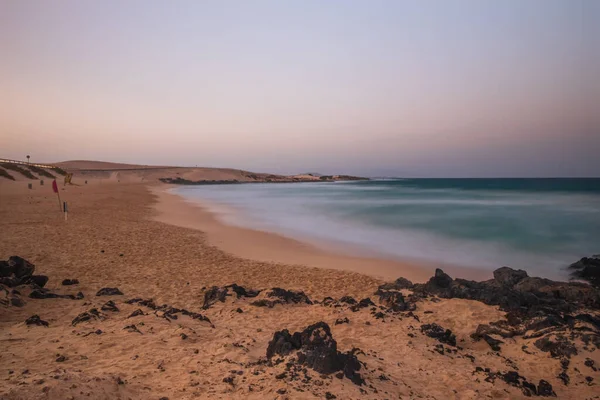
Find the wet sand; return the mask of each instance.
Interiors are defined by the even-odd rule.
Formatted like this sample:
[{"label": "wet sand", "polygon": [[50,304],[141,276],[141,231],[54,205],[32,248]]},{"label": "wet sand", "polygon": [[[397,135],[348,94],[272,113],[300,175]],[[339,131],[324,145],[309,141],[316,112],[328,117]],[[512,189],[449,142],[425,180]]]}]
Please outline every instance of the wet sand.
[{"label": "wet sand", "polygon": [[[201,202],[188,200],[172,192],[173,186],[155,186],[150,189],[157,197],[157,202],[154,206],[158,214],[154,218],[158,221],[178,226],[200,230],[205,233],[209,244],[213,245],[230,254],[243,258],[266,262],[302,265],[321,268],[342,270],[369,275],[379,279],[392,280],[402,276],[415,282],[425,282],[436,268],[441,268],[453,275],[477,280],[490,279],[492,275],[490,271],[447,264],[435,264],[422,261],[397,260],[349,255],[353,251],[336,244],[323,244],[318,247],[306,241],[301,241],[275,233],[224,224],[211,210],[211,207],[206,206]],[[327,245],[330,250],[323,250]]]}]

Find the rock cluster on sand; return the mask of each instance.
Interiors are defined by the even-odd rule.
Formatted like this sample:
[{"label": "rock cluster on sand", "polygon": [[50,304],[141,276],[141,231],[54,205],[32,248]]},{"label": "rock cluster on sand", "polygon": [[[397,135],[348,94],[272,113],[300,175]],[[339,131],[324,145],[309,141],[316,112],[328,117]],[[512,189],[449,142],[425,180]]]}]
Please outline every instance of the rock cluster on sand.
[{"label": "rock cluster on sand", "polygon": [[322,374],[331,374],[340,371],[353,382],[358,385],[362,385],[364,381],[359,372],[361,365],[356,356],[354,350],[346,353],[342,353],[337,350],[337,343],[333,338],[329,325],[324,322],[319,322],[309,326],[301,332],[290,333],[287,329],[275,332],[272,339],[269,343],[266,354],[269,359],[276,355],[287,356],[294,352],[296,356],[295,360],[298,364],[305,365]]},{"label": "rock cluster on sand", "polygon": [[35,267],[33,264],[18,256],[12,256],[6,261],[0,259],[0,284],[10,287],[14,287],[26,284],[32,283],[40,287],[44,287],[48,281],[48,277],[44,275],[34,275]]},{"label": "rock cluster on sand", "polygon": [[[12,377],[15,390],[41,391],[35,382],[57,376],[57,362],[66,374],[74,374],[73,362],[86,366],[87,355],[74,353],[69,349],[102,349],[103,344],[123,345],[120,351],[129,352],[124,359],[139,363],[157,374],[190,376],[179,390],[199,396],[209,393],[226,398],[277,395],[294,398],[359,398],[432,397],[426,386],[436,385],[434,374],[462,381],[448,388],[465,391],[465,398],[537,396],[564,397],[566,393],[587,393],[595,387],[600,343],[600,290],[587,284],[559,282],[529,276],[525,271],[502,267],[493,272],[494,279],[481,282],[453,278],[440,269],[426,283],[414,284],[403,277],[362,292],[363,298],[325,292],[323,300],[318,300],[315,293],[278,287],[256,290],[234,284],[198,289],[188,307],[202,307],[202,314],[167,304],[157,304],[153,298],[124,298],[118,287],[104,287],[85,302],[45,301],[43,306],[70,307],[64,315],[21,310],[14,332],[39,333],[52,338],[51,367],[33,379]],[[83,295],[56,294],[30,280],[18,287],[0,285],[1,303],[8,305],[22,296],[37,299],[58,298],[81,299]],[[11,258],[9,279],[26,279],[33,276],[34,266],[21,258]],[[127,388],[142,375],[119,372],[121,376],[111,377],[112,385]],[[56,389],[65,390],[82,381],[65,384],[56,378]],[[200,367],[212,371],[198,379]],[[530,365],[544,362],[538,372]],[[447,388],[437,383],[437,395]],[[160,398],[162,391],[149,397]],[[94,376],[84,382],[97,382]],[[21,386],[19,379],[31,386]]]},{"label": "rock cluster on sand", "polygon": [[266,290],[257,290],[247,289],[234,283],[233,284],[221,287],[214,286],[207,290],[204,295],[203,309],[208,309],[218,301],[224,303],[226,298],[235,295],[237,300],[243,297],[250,298],[257,298],[260,294],[261,298],[252,302],[251,305],[261,307],[267,307],[271,308],[279,304],[312,304],[312,302],[304,292],[300,291],[296,291],[279,288],[274,288]]},{"label": "rock cluster on sand", "polygon": [[4,294],[4,299],[0,299],[0,304],[5,305],[10,305],[18,307],[22,307],[26,304],[22,297],[22,291],[29,292],[29,297],[34,299],[62,298],[75,300],[84,299],[83,293],[79,292],[75,295],[69,294],[56,294],[45,288],[48,281],[48,277],[44,275],[34,275],[35,267],[32,263],[19,256],[12,256],[6,261],[0,259],[0,289]]},{"label": "rock cluster on sand", "polygon": [[[489,305],[499,306],[501,310],[506,311],[506,319],[479,325],[470,337],[477,341],[483,339],[493,350],[499,352],[505,343],[502,339],[513,339],[520,335],[526,339],[537,339],[533,346],[555,358],[559,359],[561,372],[557,376],[566,386],[571,382],[568,374],[569,360],[572,356],[578,354],[577,341],[581,342],[585,348],[600,349],[600,320],[596,310],[600,309],[600,289],[591,285],[575,282],[558,282],[547,279],[529,276],[525,271],[503,267],[493,271],[494,279],[482,282],[460,279],[454,279],[440,269],[436,269],[435,275],[424,284],[414,284],[403,278],[380,286],[377,293],[384,294],[383,303],[389,305],[389,293],[397,293],[401,289],[409,289],[413,292],[411,302],[435,296],[441,298],[455,298],[479,301]],[[524,393],[530,395],[550,396],[554,395],[551,384],[542,380],[537,387],[515,373],[511,376],[509,371],[509,376],[500,374],[504,380],[523,389]],[[456,345],[456,340],[451,331],[444,329],[435,323],[421,326],[421,331],[427,335],[447,344]],[[582,259],[576,269],[583,271],[587,268],[596,268],[596,260]],[[591,282],[591,271],[587,269],[586,275]]]}]

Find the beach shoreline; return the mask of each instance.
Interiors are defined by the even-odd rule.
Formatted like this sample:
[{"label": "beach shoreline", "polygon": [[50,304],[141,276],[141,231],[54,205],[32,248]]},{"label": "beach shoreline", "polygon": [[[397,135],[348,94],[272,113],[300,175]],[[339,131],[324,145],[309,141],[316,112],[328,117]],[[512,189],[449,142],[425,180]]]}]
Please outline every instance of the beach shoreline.
[{"label": "beach shoreline", "polygon": [[[448,284],[460,289],[465,274],[414,265],[322,251],[308,244],[270,233],[223,225],[213,214],[169,192],[164,184],[87,179],[59,188],[61,199],[69,203],[70,217],[65,221],[50,185],[24,181],[0,183],[0,257],[4,276],[10,261],[21,267],[34,264],[25,279],[10,275],[0,286],[0,375],[6,377],[0,395],[8,400],[26,399],[187,398],[353,398],[495,398],[522,398],[542,389],[563,398],[587,398],[595,389],[586,381],[590,362],[600,363],[597,352],[576,337],[569,345],[578,348],[568,370],[538,342],[538,336],[520,337],[522,328],[485,334],[492,324],[504,324],[514,296],[531,308],[541,300],[560,306],[567,295],[569,304],[584,315],[576,328],[587,334],[598,313],[577,302],[596,293],[591,288],[523,276],[523,271],[506,269],[486,282],[470,282],[472,291],[448,292]],[[328,362],[353,359],[358,370],[324,374],[291,355],[273,356],[269,352],[279,335],[305,331],[327,336],[339,353],[328,354]],[[509,288],[509,297],[496,285],[508,279],[527,280],[526,293]],[[563,328],[560,324],[540,333],[548,340]],[[528,388],[513,385],[516,372],[527,379]],[[562,370],[572,382],[569,387],[556,375]],[[413,284],[400,276],[428,284]]]},{"label": "beach shoreline", "polygon": [[228,224],[221,219],[214,209],[227,206],[189,199],[171,190],[178,188],[173,185],[153,185],[148,187],[156,197],[154,208],[158,214],[152,218],[160,222],[198,230],[206,233],[208,242],[226,252],[235,256],[256,261],[298,265],[321,268],[336,269],[359,273],[385,280],[396,279],[401,276],[416,282],[425,282],[436,268],[441,268],[453,275],[476,280],[491,279],[491,270],[418,260],[404,259],[392,259],[377,255],[367,254],[343,244],[326,242],[319,244],[306,240],[288,237],[277,232],[270,232]]}]

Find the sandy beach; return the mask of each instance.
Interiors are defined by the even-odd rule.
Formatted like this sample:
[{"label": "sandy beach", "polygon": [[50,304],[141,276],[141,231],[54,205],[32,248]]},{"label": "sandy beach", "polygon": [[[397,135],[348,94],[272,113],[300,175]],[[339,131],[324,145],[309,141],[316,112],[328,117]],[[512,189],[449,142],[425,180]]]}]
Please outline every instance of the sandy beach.
[{"label": "sandy beach", "polygon": [[[597,398],[598,371],[587,365],[600,365],[596,339],[573,338],[577,352],[559,357],[533,344],[540,336],[515,335],[493,337],[502,340],[501,351],[491,349],[489,342],[471,337],[479,326],[506,319],[506,312],[480,301],[430,295],[411,297],[411,289],[395,287],[393,300],[377,292],[380,286],[402,276],[416,283],[428,282],[436,266],[356,257],[318,249],[310,245],[270,233],[223,225],[208,211],[167,192],[168,186],[142,179],[117,179],[112,173],[102,179],[90,175],[76,180],[77,186],[60,187],[61,200],[69,202],[69,218],[66,222],[48,183],[29,190],[23,180],[0,183],[0,261],[17,255],[34,264],[36,273],[50,278],[44,289],[55,294],[83,294],[84,298],[28,298],[35,286],[2,287],[8,303],[0,306],[0,399],[73,399],[310,398],[436,398],[440,399],[519,398],[551,392],[560,398],[585,399]],[[329,326],[339,352],[357,354],[362,385],[345,376],[297,366],[288,353],[268,359],[265,354],[277,331],[299,332],[322,320]],[[274,304],[268,303],[278,298],[270,288],[280,288],[305,295],[309,301],[286,298]],[[256,298],[232,293],[217,295],[234,283],[248,290],[261,290]],[[467,270],[444,268],[454,278],[491,279],[491,272],[466,276]],[[455,340],[446,340],[430,333],[432,323],[450,330]],[[95,308],[100,314],[80,323],[74,323],[77,317]],[[570,382],[568,386],[558,378],[568,358]],[[118,288],[122,295],[96,296],[101,288]],[[38,315],[48,326],[24,323],[31,315]],[[503,374],[516,370],[521,377],[514,382]],[[18,296],[25,302],[21,307],[10,303],[11,296]],[[369,298],[375,303],[359,308],[357,301]],[[78,284],[65,286],[60,283],[66,279],[78,279]],[[583,309],[578,312],[597,316],[597,311]],[[523,386],[524,379],[535,387]]]}]

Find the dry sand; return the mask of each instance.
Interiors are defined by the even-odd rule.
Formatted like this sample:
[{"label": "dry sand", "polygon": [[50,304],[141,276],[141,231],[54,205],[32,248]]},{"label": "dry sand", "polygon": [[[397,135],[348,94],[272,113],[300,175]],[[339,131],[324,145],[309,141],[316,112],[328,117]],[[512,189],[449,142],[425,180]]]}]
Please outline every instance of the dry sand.
[{"label": "dry sand", "polygon": [[[279,287],[304,291],[312,300],[349,295],[359,299],[372,296],[381,280],[404,275],[421,281],[434,272],[423,273],[417,266],[331,254],[276,235],[220,225],[211,215],[162,191],[165,187],[91,179],[87,185],[61,187],[61,197],[70,204],[69,220],[65,222],[49,185],[27,190],[24,182],[3,182],[0,186],[0,260],[16,254],[36,264],[36,272],[50,276],[46,287],[57,293],[85,293],[84,300],[52,299],[28,299],[24,307],[0,306],[0,399],[85,399],[300,398],[325,398],[327,391],[339,399],[378,398],[497,399],[524,398],[522,391],[501,381],[485,382],[485,375],[473,372],[478,365],[499,372],[517,368],[520,374],[537,383],[541,378],[550,382],[559,398],[584,399],[599,395],[595,385],[580,384],[591,371],[582,365],[587,356],[600,365],[599,352],[581,352],[570,361],[580,372],[571,371],[571,386],[564,386],[556,377],[560,370],[558,362],[532,346],[533,339],[508,339],[499,357],[484,341],[474,342],[469,336],[479,324],[501,319],[504,314],[498,308],[467,300],[421,301],[415,314],[420,320],[404,315],[376,320],[367,308],[354,313],[346,307],[327,307],[320,305],[278,305],[273,308],[252,307],[248,298],[231,299],[202,311],[205,288],[235,283],[248,288],[261,289]],[[287,329],[294,332],[318,321],[328,322],[341,352],[357,347],[365,351],[358,358],[367,365],[361,371],[368,384],[360,387],[347,380],[307,371],[313,380],[305,384],[275,377],[285,369],[285,363],[271,366],[259,363],[275,330]],[[434,351],[437,341],[420,333],[419,326],[433,321],[455,332],[461,350],[442,355]],[[135,296],[204,314],[212,323],[181,316],[171,321],[147,308],[124,303]],[[105,311],[106,320],[95,320],[72,326],[72,319],[93,307],[99,308],[108,300],[114,300],[120,312]],[[94,295],[102,287],[119,287],[124,296],[98,297]],[[28,326],[23,322],[34,313],[50,323],[49,327]],[[77,278],[81,284],[61,287],[62,279]],[[139,307],[146,315],[126,318]],[[349,318],[348,324],[335,325],[336,318]],[[141,333],[123,329],[134,323]],[[273,262],[264,261],[269,248]]]}]

